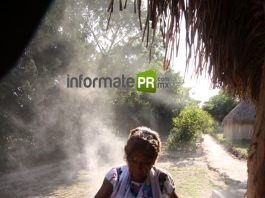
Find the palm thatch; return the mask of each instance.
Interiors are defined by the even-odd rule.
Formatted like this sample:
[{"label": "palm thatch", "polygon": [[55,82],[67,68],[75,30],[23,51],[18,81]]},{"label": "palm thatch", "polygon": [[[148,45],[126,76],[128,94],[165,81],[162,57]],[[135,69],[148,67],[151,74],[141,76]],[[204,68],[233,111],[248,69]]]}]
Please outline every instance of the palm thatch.
[{"label": "palm thatch", "polygon": [[[178,47],[180,35],[180,22],[183,17],[185,19],[186,29],[187,62],[190,59],[193,52],[195,56],[195,70],[197,74],[202,72],[202,70],[207,70],[212,76],[212,82],[218,87],[222,87],[226,90],[243,98],[251,98],[254,102],[258,99],[259,93],[259,88],[261,80],[262,66],[265,56],[265,0],[167,0],[147,0],[147,15],[143,33],[146,38],[148,44],[150,28],[153,28],[153,40],[157,30],[160,29],[166,49],[164,64],[165,70],[169,65],[171,57],[172,58],[174,46]],[[144,0],[134,0],[134,7],[141,21],[141,4]],[[119,0],[121,10],[126,7],[127,0],[123,4],[122,0]],[[113,6],[114,0],[110,0],[109,12],[113,12]]]},{"label": "palm thatch", "polygon": [[224,118],[223,122],[226,126],[226,124],[231,124],[235,123],[240,124],[250,124],[254,125],[255,120],[256,116],[256,112],[254,106],[250,103],[243,101],[242,101]]}]

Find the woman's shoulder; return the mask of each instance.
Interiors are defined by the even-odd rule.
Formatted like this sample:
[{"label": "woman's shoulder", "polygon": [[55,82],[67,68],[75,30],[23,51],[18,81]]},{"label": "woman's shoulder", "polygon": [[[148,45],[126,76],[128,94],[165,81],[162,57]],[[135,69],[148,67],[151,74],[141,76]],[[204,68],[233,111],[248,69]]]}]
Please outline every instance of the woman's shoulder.
[{"label": "woman's shoulder", "polygon": [[154,167],[155,173],[156,171],[156,176],[157,176],[161,191],[162,192],[166,193],[167,194],[171,194],[174,190],[175,189],[174,182],[170,173],[164,169],[159,167]]},{"label": "woman's shoulder", "polygon": [[156,173],[156,175],[161,176],[162,177],[167,176],[171,177],[171,174],[166,170],[162,168],[158,167],[156,167],[154,166],[153,168]]},{"label": "woman's shoulder", "polygon": [[119,181],[120,176],[126,171],[127,171],[128,168],[127,165],[120,165],[122,166],[117,166],[110,169],[107,173],[105,177],[106,181],[107,180],[113,185],[118,181]]}]

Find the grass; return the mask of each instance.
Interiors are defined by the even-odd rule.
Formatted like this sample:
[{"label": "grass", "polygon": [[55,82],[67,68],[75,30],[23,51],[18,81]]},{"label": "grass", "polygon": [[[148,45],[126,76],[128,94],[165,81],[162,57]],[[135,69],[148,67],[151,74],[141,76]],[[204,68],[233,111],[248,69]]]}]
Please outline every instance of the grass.
[{"label": "grass", "polygon": [[176,191],[185,196],[198,197],[200,197],[204,190],[208,188],[211,188],[211,185],[207,177],[207,171],[201,168],[192,168],[188,167],[190,168],[179,168],[171,169],[170,171],[173,176],[174,182],[175,180]]},{"label": "grass", "polygon": [[189,166],[185,167],[172,167],[168,168],[168,170],[171,174],[175,183],[176,190],[177,194],[181,197],[210,197],[214,188],[223,188],[224,184],[220,181],[218,181],[218,177],[211,174],[208,172],[207,168],[192,166]]},{"label": "grass", "polygon": [[221,142],[224,142],[225,140],[224,136],[221,132],[220,134],[217,134],[215,135],[217,139]]},{"label": "grass", "polygon": [[247,156],[248,155],[248,151],[250,143],[245,141],[241,141],[243,142],[234,142],[233,145],[235,148],[236,149],[241,153]]},{"label": "grass", "polygon": [[[232,141],[225,138],[223,133],[218,133],[220,134],[212,134],[213,137],[227,148],[229,149],[227,150],[231,150],[232,147],[232,150],[236,150],[240,155],[241,156],[246,159],[248,155],[248,151],[250,142],[248,140],[236,141]],[[233,152],[231,153],[235,153],[237,152]]]},{"label": "grass", "polygon": [[[219,178],[217,175],[209,171],[207,168],[203,167],[192,166],[178,167],[170,165],[170,166],[167,165],[163,166],[158,166],[165,169],[172,175],[172,176],[175,183],[176,191],[179,196],[183,198],[191,198],[211,197],[212,191],[214,188],[223,189],[225,185]],[[102,183],[103,179],[102,177],[106,172],[105,168],[98,168],[97,171],[93,171],[93,172],[85,170],[79,171],[77,176],[71,184],[72,185],[63,185],[58,188],[49,195],[56,197],[67,197],[71,198],[78,197],[82,198],[87,197],[93,197],[99,188]],[[100,178],[98,174],[102,176]]]}]

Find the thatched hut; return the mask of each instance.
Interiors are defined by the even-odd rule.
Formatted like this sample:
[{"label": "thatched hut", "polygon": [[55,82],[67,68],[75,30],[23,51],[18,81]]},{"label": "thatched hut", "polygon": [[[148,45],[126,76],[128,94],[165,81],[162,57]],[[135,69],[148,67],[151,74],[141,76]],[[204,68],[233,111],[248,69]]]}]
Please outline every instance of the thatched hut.
[{"label": "thatched hut", "polygon": [[252,134],[253,134],[255,118],[256,118],[256,112],[254,106],[247,102],[243,101],[237,105],[224,119],[223,121],[224,129],[224,136],[229,139],[233,141],[236,140],[247,140],[251,139]]},{"label": "thatched hut", "polygon": [[[206,70],[210,74],[212,74],[212,81],[215,85],[244,98],[250,99],[256,107],[257,115],[248,162],[248,182],[247,197],[264,197],[265,193],[265,102],[265,0],[169,0],[134,0],[134,9],[138,14],[141,21],[141,3],[147,2],[147,19],[143,30],[146,40],[149,38],[154,38],[156,30],[160,30],[163,38],[166,49],[164,64],[164,68],[168,67],[175,48],[178,49],[180,32],[180,24],[183,17],[185,19],[187,54],[187,60],[189,60],[193,52],[196,61],[194,71],[201,73]],[[127,0],[123,2],[119,0],[120,10],[126,7]],[[108,11],[112,12],[114,0],[110,0]]]}]

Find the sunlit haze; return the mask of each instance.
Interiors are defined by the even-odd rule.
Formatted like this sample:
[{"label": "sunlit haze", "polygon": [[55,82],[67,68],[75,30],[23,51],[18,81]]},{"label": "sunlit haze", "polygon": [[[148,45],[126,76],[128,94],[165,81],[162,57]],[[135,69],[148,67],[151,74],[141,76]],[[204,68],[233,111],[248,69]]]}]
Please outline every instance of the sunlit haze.
[{"label": "sunlit haze", "polygon": [[193,60],[190,61],[190,65],[186,72],[185,73],[186,64],[185,51],[186,53],[185,42],[185,34],[184,32],[185,26],[182,20],[180,38],[178,56],[174,58],[173,64],[173,68],[176,72],[180,72],[180,74],[184,79],[184,86],[187,87],[191,88],[190,92],[190,96],[200,102],[199,104],[200,106],[211,97],[217,94],[219,90],[220,89],[214,88],[216,89],[211,88],[213,87],[210,79],[208,74],[207,73],[201,74],[203,75],[196,76],[193,71],[195,66],[191,65],[193,62]]},{"label": "sunlit haze", "polygon": [[177,72],[180,72],[181,76],[184,78],[184,86],[187,87],[191,88],[190,92],[190,96],[195,99],[199,101],[201,106],[204,102],[209,100],[209,98],[217,94],[219,90],[220,89],[215,88],[215,89],[212,88],[212,84],[207,74],[196,77],[194,74],[192,74],[191,68],[185,75],[185,57],[183,56],[184,57],[179,57],[174,61],[174,65],[173,69]]}]

